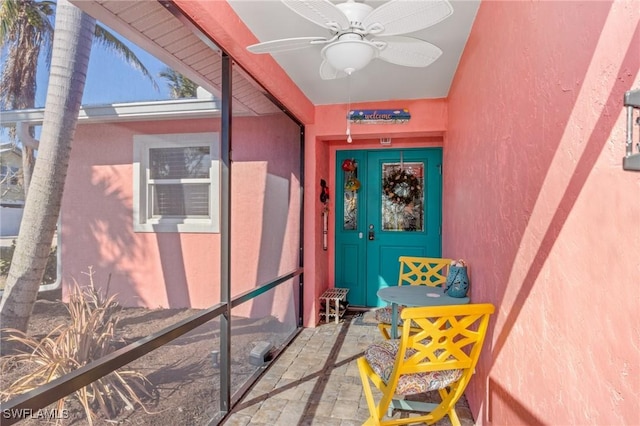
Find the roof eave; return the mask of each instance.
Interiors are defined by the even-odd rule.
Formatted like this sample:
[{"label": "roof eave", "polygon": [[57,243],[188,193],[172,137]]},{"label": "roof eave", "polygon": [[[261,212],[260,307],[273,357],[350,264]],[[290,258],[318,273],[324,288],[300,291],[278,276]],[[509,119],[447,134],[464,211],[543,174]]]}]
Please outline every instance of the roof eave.
[{"label": "roof eave", "polygon": [[[180,99],[174,100],[121,103],[85,106],[81,107],[78,117],[79,122],[85,123],[158,120],[212,117],[220,115],[220,106],[218,101],[211,99]],[[7,126],[19,122],[23,122],[32,125],[42,124],[44,117],[44,108],[35,108],[22,110],[4,111],[0,115],[0,125]]]}]

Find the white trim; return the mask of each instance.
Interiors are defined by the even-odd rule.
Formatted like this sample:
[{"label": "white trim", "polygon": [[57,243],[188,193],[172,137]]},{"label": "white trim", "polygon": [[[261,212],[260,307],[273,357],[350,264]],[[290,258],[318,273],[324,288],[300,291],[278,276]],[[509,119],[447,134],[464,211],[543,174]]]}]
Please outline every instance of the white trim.
[{"label": "white trim", "polygon": [[[210,99],[195,99],[185,99],[157,101],[120,103],[84,106],[79,111],[78,119],[81,123],[155,120],[159,119],[216,117],[220,115],[220,102]],[[19,122],[24,122],[30,125],[42,124],[44,117],[44,108],[34,108],[30,109],[5,111],[0,114],[0,125],[7,126]]]},{"label": "white trim", "polygon": [[[183,232],[206,233],[218,233],[220,225],[220,209],[219,205],[220,193],[220,145],[218,133],[180,133],[178,134],[139,135],[134,135],[133,148],[133,220],[134,232]],[[148,197],[146,188],[148,183],[148,153],[150,148],[159,147],[167,148],[176,147],[183,147],[187,145],[206,145],[210,147],[211,164],[210,169],[211,186],[209,194],[210,218],[150,218],[147,211]]]}]

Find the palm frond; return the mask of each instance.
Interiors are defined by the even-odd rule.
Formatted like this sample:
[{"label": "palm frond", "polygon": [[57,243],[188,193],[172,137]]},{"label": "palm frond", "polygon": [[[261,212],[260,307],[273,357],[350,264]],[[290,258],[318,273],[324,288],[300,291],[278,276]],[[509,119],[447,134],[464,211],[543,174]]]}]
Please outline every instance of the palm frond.
[{"label": "palm frond", "polygon": [[159,88],[155,80],[148,70],[131,49],[103,26],[96,24],[94,40],[119,56],[130,66],[136,70],[140,71],[152,84],[155,90],[158,92]]},{"label": "palm frond", "polygon": [[170,68],[166,67],[157,75],[162,78],[169,80],[167,84],[171,93],[171,97],[175,99],[186,98],[193,98],[197,96],[197,91],[198,85],[194,82],[180,73]]},{"label": "palm frond", "polygon": [[4,0],[0,6],[0,43],[6,54],[0,77],[0,105],[4,109],[20,109],[33,107],[35,102],[37,63],[41,52],[47,52],[47,66],[49,62],[53,32],[52,16],[54,11],[52,2],[48,1],[38,2],[31,0]]},{"label": "palm frond", "polygon": [[[67,308],[71,319],[69,324],[58,326],[42,339],[37,340],[18,330],[6,330],[7,340],[23,345],[17,354],[0,358],[0,372],[5,373],[13,368],[26,367],[29,371],[0,392],[2,399],[8,399],[46,384],[114,351],[115,331],[118,320],[117,313],[120,309],[114,295],[110,296],[96,289],[93,282],[93,271],[89,267],[89,285],[82,290],[76,281]],[[73,395],[84,409],[88,423],[92,425],[99,411],[105,418],[111,418],[125,409],[131,409],[137,405],[150,414],[142,400],[157,398],[157,391],[153,385],[142,373],[132,370],[119,369],[105,376],[76,391]],[[65,397],[58,401],[58,409],[63,409]]]},{"label": "palm frond", "polygon": [[0,47],[4,47],[5,43],[7,43],[9,37],[16,37],[13,35],[16,31],[12,31],[18,21],[20,7],[21,5],[19,0],[4,0],[0,5]]}]

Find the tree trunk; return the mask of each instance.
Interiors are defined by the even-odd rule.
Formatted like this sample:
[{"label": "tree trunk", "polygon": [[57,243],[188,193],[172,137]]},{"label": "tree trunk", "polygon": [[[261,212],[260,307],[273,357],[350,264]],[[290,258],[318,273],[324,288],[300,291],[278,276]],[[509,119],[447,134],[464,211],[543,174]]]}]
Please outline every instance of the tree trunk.
[{"label": "tree trunk", "polygon": [[35,157],[34,150],[30,147],[23,144],[22,149],[22,181],[25,199],[28,195],[28,189],[30,184],[31,178],[35,164]]},{"label": "tree trunk", "polygon": [[74,135],[85,82],[95,25],[95,20],[65,0],[58,0],[57,7],[54,38],[52,48],[51,71],[45,107],[45,111],[38,156],[32,175],[20,230],[0,307],[0,320],[2,328],[13,328],[26,331],[43,275],[59,215],[70,154],[71,144]]}]

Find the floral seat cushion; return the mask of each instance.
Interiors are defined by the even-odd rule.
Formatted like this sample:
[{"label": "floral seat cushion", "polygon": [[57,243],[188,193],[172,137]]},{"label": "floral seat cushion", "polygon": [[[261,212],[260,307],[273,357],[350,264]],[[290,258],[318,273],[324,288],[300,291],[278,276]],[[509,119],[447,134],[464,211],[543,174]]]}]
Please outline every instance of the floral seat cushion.
[{"label": "floral seat cushion", "polygon": [[[391,324],[392,320],[392,310],[391,306],[387,306],[375,310],[375,318],[377,322],[385,324]],[[402,310],[403,306],[398,306],[398,312],[397,325],[402,326],[402,319],[400,318],[400,314]]]},{"label": "floral seat cushion", "polygon": [[[375,310],[375,318],[378,323],[391,325],[392,321],[392,308],[389,306],[383,307]],[[400,318],[400,314],[404,306],[400,305],[398,307],[398,311],[397,326],[402,326],[403,322],[404,321]],[[416,323],[412,321],[412,327],[417,327]]]},{"label": "floral seat cushion", "polygon": [[[408,395],[422,393],[434,390],[442,389],[459,380],[462,375],[462,370],[458,369],[401,375],[396,388],[396,393],[402,395]],[[398,351],[399,340],[388,340],[371,345],[365,351],[364,355],[367,361],[375,373],[387,384],[393,369],[396,355]],[[406,356],[409,357],[417,352],[413,349],[408,349]]]}]

